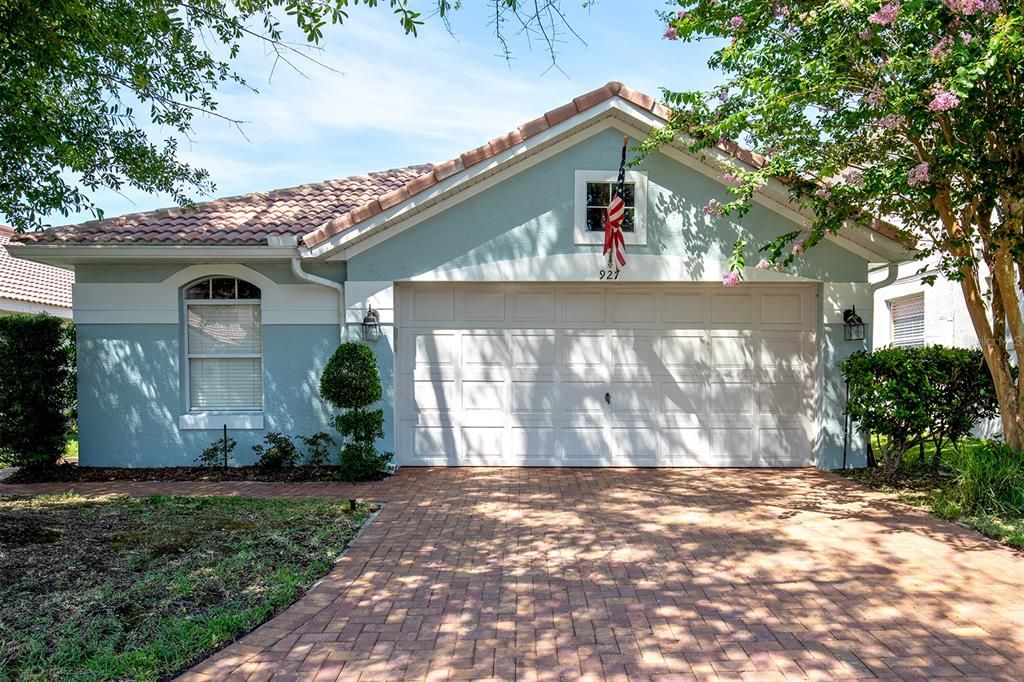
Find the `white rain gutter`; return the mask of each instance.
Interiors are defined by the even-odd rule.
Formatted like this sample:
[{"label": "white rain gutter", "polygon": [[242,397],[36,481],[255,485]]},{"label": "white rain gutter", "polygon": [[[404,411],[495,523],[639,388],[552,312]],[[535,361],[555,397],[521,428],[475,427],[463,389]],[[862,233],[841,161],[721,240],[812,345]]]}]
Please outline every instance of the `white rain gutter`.
[{"label": "white rain gutter", "polygon": [[282,237],[268,237],[268,244],[275,247],[280,246],[289,246],[297,250],[290,259],[292,273],[299,279],[336,290],[338,300],[338,307],[337,311],[340,342],[344,343],[346,339],[345,296],[344,285],[335,281],[309,273],[303,270],[297,248],[298,238],[294,236],[284,236]]}]

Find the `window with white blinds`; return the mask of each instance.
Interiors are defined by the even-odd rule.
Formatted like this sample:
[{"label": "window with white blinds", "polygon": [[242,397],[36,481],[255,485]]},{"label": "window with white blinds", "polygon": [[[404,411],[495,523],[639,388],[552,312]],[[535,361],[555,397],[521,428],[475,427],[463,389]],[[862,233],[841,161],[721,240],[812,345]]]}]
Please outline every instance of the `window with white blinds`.
[{"label": "window with white blinds", "polygon": [[918,294],[913,296],[893,300],[889,302],[892,324],[892,345],[903,347],[920,347],[924,345],[924,294]]},{"label": "window with white blinds", "polygon": [[245,410],[262,409],[262,348],[260,302],[261,293],[258,287],[234,278],[211,277],[192,284],[185,291],[186,337],[189,410]]}]

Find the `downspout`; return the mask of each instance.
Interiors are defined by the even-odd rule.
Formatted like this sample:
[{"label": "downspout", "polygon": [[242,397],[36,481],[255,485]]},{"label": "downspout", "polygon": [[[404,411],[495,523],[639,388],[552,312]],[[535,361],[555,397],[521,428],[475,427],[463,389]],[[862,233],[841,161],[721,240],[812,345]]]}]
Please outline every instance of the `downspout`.
[{"label": "downspout", "polygon": [[292,272],[298,279],[329,288],[334,289],[337,294],[337,314],[339,330],[339,338],[341,343],[346,342],[345,295],[344,285],[338,282],[306,272],[302,268],[301,259],[298,253],[298,238],[294,236],[285,236],[283,237],[268,237],[268,243],[273,246],[289,246],[295,248],[296,252],[290,260]]}]

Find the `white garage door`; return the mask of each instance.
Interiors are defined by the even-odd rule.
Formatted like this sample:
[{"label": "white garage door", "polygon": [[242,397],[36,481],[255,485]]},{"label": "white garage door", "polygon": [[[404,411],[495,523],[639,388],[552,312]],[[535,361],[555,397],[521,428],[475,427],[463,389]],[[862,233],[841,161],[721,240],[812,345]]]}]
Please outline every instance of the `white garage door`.
[{"label": "white garage door", "polygon": [[817,374],[814,332],[814,287],[807,285],[745,285],[729,291],[717,283],[636,288],[627,286],[407,285],[399,287],[398,373],[397,377],[398,443],[395,461],[401,465],[659,466],[803,466],[813,464]]}]

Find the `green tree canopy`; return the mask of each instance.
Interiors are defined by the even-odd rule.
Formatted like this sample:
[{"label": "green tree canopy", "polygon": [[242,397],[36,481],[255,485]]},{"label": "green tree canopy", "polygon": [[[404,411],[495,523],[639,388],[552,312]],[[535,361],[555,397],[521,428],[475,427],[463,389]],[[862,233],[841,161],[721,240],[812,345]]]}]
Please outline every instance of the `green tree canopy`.
[{"label": "green tree canopy", "polygon": [[[682,133],[692,138],[695,150],[711,147],[723,139],[738,140],[767,159],[762,169],[736,165],[722,170],[733,197],[723,204],[712,197],[706,212],[742,215],[761,186],[772,178],[785,180],[793,199],[810,217],[805,232],[794,231],[759,246],[760,268],[784,268],[827,235],[882,216],[897,224],[917,245],[921,258],[936,259],[944,276],[960,284],[996,386],[1006,441],[1017,450],[1024,449],[1024,384],[1011,367],[1007,335],[1019,352],[1024,346],[1021,306],[1024,271],[1024,23],[1020,2],[989,0],[681,0],[674,11],[664,14],[667,40],[723,40],[709,64],[724,74],[724,82],[712,92],[664,90],[664,100],[675,110],[670,124],[645,143],[650,150]],[[742,275],[744,244],[738,240],[729,285]],[[991,276],[991,292],[982,292],[983,262]]]},{"label": "green tree canopy", "polygon": [[[38,229],[49,214],[88,211],[101,218],[103,210],[89,199],[98,189],[134,188],[145,192],[170,194],[179,204],[187,204],[194,193],[210,193],[214,187],[207,171],[178,161],[177,139],[187,138],[196,114],[215,115],[238,124],[217,109],[217,90],[226,83],[253,89],[231,65],[246,44],[262,43],[276,58],[290,63],[316,59],[302,48],[319,45],[330,26],[343,24],[355,6],[390,8],[404,34],[415,35],[427,11],[437,15],[445,27],[461,0],[192,0],[182,3],[165,0],[0,0],[0,210],[18,231]],[[560,0],[486,0],[492,7],[492,30],[508,56],[507,32],[538,38],[553,57],[558,28],[567,27]],[[297,29],[308,43],[296,47],[285,39],[286,30]],[[153,129],[166,130],[166,139],[154,139]]]}]

